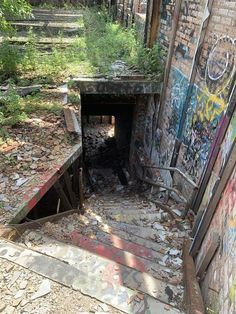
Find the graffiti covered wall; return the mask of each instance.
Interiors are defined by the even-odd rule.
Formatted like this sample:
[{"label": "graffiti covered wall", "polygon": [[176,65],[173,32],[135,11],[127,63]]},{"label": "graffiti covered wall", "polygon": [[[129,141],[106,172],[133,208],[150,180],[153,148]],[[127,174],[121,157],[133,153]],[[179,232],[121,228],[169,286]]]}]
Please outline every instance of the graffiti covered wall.
[{"label": "graffiti covered wall", "polygon": [[[227,184],[217,207],[209,228],[201,246],[196,261],[198,262],[199,256],[207,254],[209,240],[217,233],[220,237],[220,242],[219,247],[210,264],[202,281],[202,288],[203,294],[207,307],[216,313],[236,313],[236,269],[235,265],[236,257],[236,166]],[[226,163],[228,157],[233,144],[236,138],[236,111],[235,111],[217,157],[217,159],[209,181],[201,204],[200,209],[205,211],[207,208],[216,185],[219,180],[221,171]]]},{"label": "graffiti covered wall", "polygon": [[[236,13],[236,8],[235,1],[223,1],[215,0],[209,13],[208,8],[208,1],[204,0],[197,1],[182,1],[181,13],[178,23],[178,28],[175,40],[175,48],[171,63],[171,69],[165,99],[163,110],[163,116],[160,127],[163,132],[161,144],[161,154],[160,159],[162,164],[169,164],[173,155],[173,149],[175,141],[177,138],[182,142],[178,159],[177,166],[188,173],[197,183],[200,179],[202,172],[208,158],[208,155],[220,121],[228,104],[228,100],[235,70],[236,54],[236,41],[235,37]],[[177,184],[187,194],[190,192],[184,189],[180,178],[175,178]],[[193,79],[193,83],[190,87],[190,78],[195,69],[196,69]],[[199,45],[201,34],[205,31],[203,42]],[[222,27],[222,21],[226,21],[225,27]],[[189,97],[186,102],[186,95],[190,91]],[[207,27],[203,26],[205,22],[204,21],[208,22]],[[164,16],[168,19],[167,12]],[[196,59],[197,63],[193,64]],[[186,114],[186,118],[182,117]],[[167,3],[167,8],[170,8]]]}]

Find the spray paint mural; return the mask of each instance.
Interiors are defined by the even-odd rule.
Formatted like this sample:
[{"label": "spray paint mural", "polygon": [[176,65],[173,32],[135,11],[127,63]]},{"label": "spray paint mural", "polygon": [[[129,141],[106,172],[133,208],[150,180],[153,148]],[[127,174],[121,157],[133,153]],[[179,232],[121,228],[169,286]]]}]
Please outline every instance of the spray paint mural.
[{"label": "spray paint mural", "polygon": [[168,132],[174,136],[177,134],[183,109],[183,107],[186,97],[187,92],[189,85],[188,79],[186,77],[180,70],[174,67],[172,67],[170,75],[171,81],[171,87],[168,102],[170,102],[172,110],[172,113],[169,121],[169,125]]},{"label": "spray paint mural", "polygon": [[236,41],[226,36],[217,39],[209,52],[208,58],[204,67],[200,68],[198,72],[200,79],[198,77],[199,86],[195,85],[193,91],[188,111],[183,141],[186,146],[183,163],[187,171],[191,174],[193,178],[198,178],[207,159],[211,143],[214,137],[216,129],[218,125],[223,113],[227,106],[229,94],[229,90],[235,70],[235,56],[236,52],[235,47]]}]

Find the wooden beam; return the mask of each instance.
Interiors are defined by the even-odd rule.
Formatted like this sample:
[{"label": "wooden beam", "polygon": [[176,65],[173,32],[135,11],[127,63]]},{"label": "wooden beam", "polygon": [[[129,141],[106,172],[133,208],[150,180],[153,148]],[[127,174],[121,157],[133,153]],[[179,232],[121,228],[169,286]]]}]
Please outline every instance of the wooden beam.
[{"label": "wooden beam", "polygon": [[47,222],[54,222],[62,218],[72,214],[75,213],[75,210],[70,210],[72,211],[68,211],[53,215],[52,215],[35,220],[30,222],[26,222],[21,224],[12,224],[4,226],[0,226],[0,238],[2,237],[9,240],[14,241],[18,239],[26,230],[31,229],[35,229],[40,227]]},{"label": "wooden beam", "polygon": [[59,197],[60,198],[63,205],[66,210],[73,210],[73,209],[70,202],[69,201],[59,181],[59,179],[54,185],[54,187]]},{"label": "wooden beam", "polygon": [[148,46],[149,36],[150,32],[151,16],[153,1],[154,0],[147,0],[146,18],[145,22],[144,39],[144,45],[147,46]]},{"label": "wooden beam", "polygon": [[83,170],[81,167],[79,170],[79,205],[80,213],[83,214],[84,214],[84,195],[83,180]]},{"label": "wooden beam", "polygon": [[156,42],[157,38],[157,35],[160,22],[160,10],[161,0],[154,0],[152,6],[151,18],[150,23],[150,28],[148,40],[147,45],[147,47],[152,48]]},{"label": "wooden beam", "polygon": [[63,175],[65,182],[66,186],[69,196],[71,203],[73,208],[76,208],[77,207],[77,203],[76,198],[74,192],[72,188],[72,184],[70,176],[68,172],[69,171],[65,171],[64,175]]},{"label": "wooden beam", "polygon": [[191,247],[190,252],[192,256],[196,255],[199,249],[213,217],[224,190],[233,171],[235,166],[236,166],[236,140],[235,140],[232,147],[230,154],[223,169],[220,174],[219,178],[218,183],[217,182],[214,189],[212,192],[212,196],[208,206],[204,212],[201,218],[201,220],[197,230],[193,241]]}]

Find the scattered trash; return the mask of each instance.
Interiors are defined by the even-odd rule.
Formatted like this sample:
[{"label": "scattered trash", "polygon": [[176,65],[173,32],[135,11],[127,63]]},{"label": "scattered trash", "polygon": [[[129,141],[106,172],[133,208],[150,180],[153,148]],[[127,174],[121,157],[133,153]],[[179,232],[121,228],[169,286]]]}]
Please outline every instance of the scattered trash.
[{"label": "scattered trash", "polygon": [[38,292],[36,292],[31,296],[31,300],[35,300],[36,299],[44,296],[48,294],[49,292],[50,294],[51,289],[51,285],[49,280],[48,279],[44,279],[46,280],[43,280],[40,286],[37,291]]}]

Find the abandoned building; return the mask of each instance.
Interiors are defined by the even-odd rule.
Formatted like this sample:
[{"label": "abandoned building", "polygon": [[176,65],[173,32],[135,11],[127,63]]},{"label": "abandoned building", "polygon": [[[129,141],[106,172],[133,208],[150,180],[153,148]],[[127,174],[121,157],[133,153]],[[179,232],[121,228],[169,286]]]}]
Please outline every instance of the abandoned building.
[{"label": "abandoned building", "polygon": [[[0,30],[0,313],[15,314],[73,313],[196,314],[236,314],[236,90],[235,86],[236,46],[236,0],[108,0],[100,1],[30,0],[31,14],[6,16],[6,23],[15,31],[7,36],[3,26]],[[4,9],[0,5],[0,17],[4,17]]]}]

